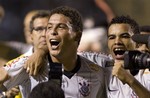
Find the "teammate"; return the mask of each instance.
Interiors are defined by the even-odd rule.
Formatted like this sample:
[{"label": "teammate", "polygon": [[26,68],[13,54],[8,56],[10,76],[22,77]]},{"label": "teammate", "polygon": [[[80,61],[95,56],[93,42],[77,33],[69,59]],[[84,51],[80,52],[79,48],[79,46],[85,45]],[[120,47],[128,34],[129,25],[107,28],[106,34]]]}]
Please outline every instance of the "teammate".
[{"label": "teammate", "polygon": [[[134,50],[136,45],[131,38],[132,35],[134,34],[138,34],[140,33],[138,25],[134,20],[127,16],[118,16],[120,17],[115,17],[111,22],[108,29],[108,45],[110,52],[111,55],[107,56],[103,56],[102,54],[98,54],[84,53],[82,55],[99,64],[100,66],[103,62],[106,72],[105,71],[106,75],[107,92],[108,98],[148,98],[150,94],[150,92],[146,89],[150,89],[149,86],[149,79],[150,73],[145,73],[143,72],[145,71],[141,70],[134,76],[131,74],[129,70],[125,70],[123,67],[124,63],[124,55],[125,51],[130,50]],[[110,63],[112,67],[108,67]],[[105,60],[101,59],[104,58],[105,58]],[[108,60],[108,64],[107,62]],[[114,65],[113,63],[114,61]]]},{"label": "teammate", "polygon": [[[145,43],[137,43],[137,50],[144,52],[148,52],[149,54],[150,50],[148,46],[148,42],[147,44]],[[140,33],[141,35],[146,34],[150,34],[150,26],[141,26],[140,29]]]},{"label": "teammate", "polygon": [[[31,24],[31,35],[32,41],[34,48],[35,49],[32,49],[28,52],[21,56],[7,63],[5,67],[4,67],[8,74],[11,78],[9,79],[10,80],[4,83],[5,87],[7,87],[7,89],[8,89],[17,85],[21,86],[20,87],[20,89],[23,95],[22,96],[23,98],[27,98],[28,95],[31,90],[32,87],[36,85],[33,80],[34,77],[30,77],[23,68],[23,65],[30,55],[32,55],[32,52],[42,48],[43,49],[47,50],[46,39],[45,33],[45,29],[47,25],[49,17],[49,12],[45,11],[41,11],[34,15],[34,16],[31,21],[30,26]],[[38,80],[40,78],[39,76]],[[5,80],[5,78],[2,79]]]}]

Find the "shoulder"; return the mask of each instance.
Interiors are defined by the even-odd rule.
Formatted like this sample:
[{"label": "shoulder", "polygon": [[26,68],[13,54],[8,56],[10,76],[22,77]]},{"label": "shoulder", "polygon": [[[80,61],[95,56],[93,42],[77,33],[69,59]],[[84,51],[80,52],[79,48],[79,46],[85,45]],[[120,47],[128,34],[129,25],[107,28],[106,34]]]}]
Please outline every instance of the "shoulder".
[{"label": "shoulder", "polygon": [[23,54],[24,55],[21,55],[18,57],[9,61],[5,64],[5,67],[15,67],[15,65],[19,65],[25,62],[28,58],[28,56],[27,56]]},{"label": "shoulder", "polygon": [[87,67],[88,68],[92,71],[98,72],[99,71],[103,69],[102,67],[95,63],[91,61],[84,57],[80,56],[81,60],[81,66]]},{"label": "shoulder", "polygon": [[111,61],[110,55],[102,53],[90,52],[79,52],[78,54],[84,57],[97,64],[100,66],[104,67],[108,64],[106,63]]},{"label": "shoulder", "polygon": [[90,56],[91,57],[100,57],[105,59],[109,59],[109,55],[101,52],[97,53],[98,52],[78,52],[79,55],[86,57]]}]

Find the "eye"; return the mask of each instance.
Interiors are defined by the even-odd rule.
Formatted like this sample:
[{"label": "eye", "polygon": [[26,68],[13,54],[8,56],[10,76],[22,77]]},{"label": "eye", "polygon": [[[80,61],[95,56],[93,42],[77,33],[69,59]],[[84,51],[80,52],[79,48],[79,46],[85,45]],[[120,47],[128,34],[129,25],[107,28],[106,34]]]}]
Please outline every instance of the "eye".
[{"label": "eye", "polygon": [[46,27],[36,27],[38,28],[34,28],[32,29],[38,32],[43,32],[41,31],[46,30]]},{"label": "eye", "polygon": [[130,37],[129,33],[126,33],[122,35],[122,38],[130,38],[131,36]]},{"label": "eye", "polygon": [[50,25],[49,25],[47,26],[47,30],[49,30],[53,27]]},{"label": "eye", "polygon": [[43,30],[43,28],[42,27],[38,27],[33,29],[38,32]]},{"label": "eye", "polygon": [[109,37],[108,35],[108,40],[115,39],[115,36],[111,35]]},{"label": "eye", "polygon": [[66,24],[61,24],[57,27],[60,29],[67,29],[68,28]]}]

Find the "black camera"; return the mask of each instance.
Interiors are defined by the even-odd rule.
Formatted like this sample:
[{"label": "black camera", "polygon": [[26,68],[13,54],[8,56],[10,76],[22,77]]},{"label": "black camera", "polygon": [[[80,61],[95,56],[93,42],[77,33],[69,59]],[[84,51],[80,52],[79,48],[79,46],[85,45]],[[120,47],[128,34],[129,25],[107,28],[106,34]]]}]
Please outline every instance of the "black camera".
[{"label": "black camera", "polygon": [[132,51],[126,51],[124,57],[124,68],[127,69],[136,70],[140,69],[144,69],[149,68],[150,70],[150,54],[148,53],[143,53],[139,51],[134,50]]}]

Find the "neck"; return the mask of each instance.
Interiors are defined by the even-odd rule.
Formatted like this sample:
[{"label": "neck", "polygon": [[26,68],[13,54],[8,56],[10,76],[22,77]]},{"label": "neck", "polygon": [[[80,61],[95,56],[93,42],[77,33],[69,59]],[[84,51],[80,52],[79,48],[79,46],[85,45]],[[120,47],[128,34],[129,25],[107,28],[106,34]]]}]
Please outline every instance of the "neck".
[{"label": "neck", "polygon": [[71,54],[73,55],[63,57],[59,58],[51,56],[51,58],[53,62],[62,63],[64,68],[64,70],[69,71],[71,71],[75,68],[77,59],[77,54],[73,54],[75,55]]}]

